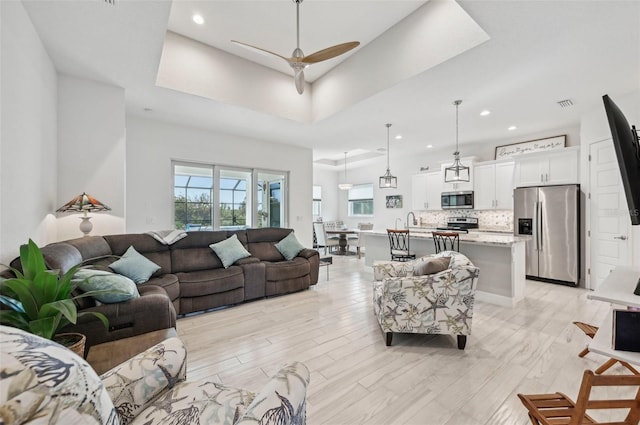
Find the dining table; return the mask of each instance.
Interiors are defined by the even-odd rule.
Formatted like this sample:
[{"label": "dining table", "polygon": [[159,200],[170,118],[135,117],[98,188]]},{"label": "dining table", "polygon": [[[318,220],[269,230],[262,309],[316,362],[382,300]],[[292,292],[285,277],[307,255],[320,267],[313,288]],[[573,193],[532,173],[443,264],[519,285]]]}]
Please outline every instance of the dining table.
[{"label": "dining table", "polygon": [[325,231],[327,235],[338,235],[339,241],[338,250],[333,254],[340,255],[356,255],[356,252],[351,252],[347,249],[348,243],[348,235],[359,235],[359,229],[328,229]]}]

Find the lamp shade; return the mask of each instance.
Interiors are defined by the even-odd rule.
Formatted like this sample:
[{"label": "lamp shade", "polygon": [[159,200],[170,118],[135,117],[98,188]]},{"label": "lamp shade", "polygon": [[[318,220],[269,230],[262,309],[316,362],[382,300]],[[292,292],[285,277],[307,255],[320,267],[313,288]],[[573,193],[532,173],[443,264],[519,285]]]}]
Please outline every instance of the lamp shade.
[{"label": "lamp shade", "polygon": [[58,209],[56,212],[83,212],[84,216],[79,218],[82,220],[79,227],[80,231],[86,236],[89,236],[93,226],[90,220],[92,218],[86,214],[90,212],[108,211],[112,209],[84,192],[82,194],[74,198]]},{"label": "lamp shade", "polygon": [[55,211],[58,212],[89,212],[106,211],[111,210],[111,208],[89,195],[84,192],[82,194],[75,197],[71,200]]}]

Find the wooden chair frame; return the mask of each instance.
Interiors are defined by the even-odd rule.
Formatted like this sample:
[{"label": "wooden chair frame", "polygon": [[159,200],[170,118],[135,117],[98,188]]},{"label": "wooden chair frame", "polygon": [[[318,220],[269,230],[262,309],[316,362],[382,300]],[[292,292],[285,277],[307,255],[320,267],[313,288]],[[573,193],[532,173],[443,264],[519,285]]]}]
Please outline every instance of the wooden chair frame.
[{"label": "wooden chair frame", "polygon": [[[627,362],[611,358],[608,360],[595,370],[595,374],[601,374],[603,373],[614,365],[619,362],[621,364],[629,370],[636,375],[640,375],[640,373],[632,366]],[[595,326],[583,322],[575,321],[573,323],[586,334],[589,338],[593,339],[595,335],[599,328]],[[590,352],[587,346],[578,354],[579,357],[583,357]]]},{"label": "wooden chair frame", "polygon": [[402,229],[387,229],[389,239],[390,247],[391,260],[404,261],[412,260],[416,258],[415,254],[412,254],[410,250],[410,237],[408,229],[400,230]]},{"label": "wooden chair frame", "polygon": [[[578,396],[575,402],[562,393],[525,395],[518,394],[519,398],[528,411],[529,419],[533,425],[582,425],[586,424],[637,425],[640,421],[640,375],[596,375],[592,370],[585,370],[583,376]],[[608,387],[618,386],[637,387],[635,398],[623,399],[591,399],[591,391],[593,387]],[[623,421],[613,422],[598,422],[587,414],[586,410],[605,410],[608,409],[629,409],[627,416]]]},{"label": "wooden chair frame", "polygon": [[435,248],[435,252],[436,254],[442,251],[447,251],[447,250],[459,252],[459,233],[455,232],[432,232]]}]

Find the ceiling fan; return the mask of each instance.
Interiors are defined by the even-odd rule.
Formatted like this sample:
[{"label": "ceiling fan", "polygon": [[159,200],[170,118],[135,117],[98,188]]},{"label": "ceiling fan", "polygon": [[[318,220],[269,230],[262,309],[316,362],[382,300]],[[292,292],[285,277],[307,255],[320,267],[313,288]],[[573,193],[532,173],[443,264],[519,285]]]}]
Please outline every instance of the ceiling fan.
[{"label": "ceiling fan", "polygon": [[304,78],[304,69],[311,64],[331,59],[347,52],[358,46],[360,43],[356,41],[339,44],[321,50],[306,56],[304,54],[300,48],[299,7],[303,0],[293,0],[296,4],[296,20],[297,46],[293,52],[291,57],[286,57],[270,51],[235,40],[231,41],[236,44],[260,53],[264,53],[279,57],[287,62],[294,69],[294,80],[296,88],[299,94],[303,94],[305,81]]}]

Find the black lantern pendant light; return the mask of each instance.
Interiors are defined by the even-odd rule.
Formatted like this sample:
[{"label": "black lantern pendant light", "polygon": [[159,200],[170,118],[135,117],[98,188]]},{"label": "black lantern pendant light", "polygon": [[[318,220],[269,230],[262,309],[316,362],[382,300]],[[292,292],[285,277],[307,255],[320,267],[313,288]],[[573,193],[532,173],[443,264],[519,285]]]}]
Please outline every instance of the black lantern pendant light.
[{"label": "black lantern pendant light", "polygon": [[387,168],[385,174],[379,178],[379,188],[397,188],[397,177],[392,175],[390,172],[389,161],[389,130],[392,124],[388,123],[386,124],[387,130]]},{"label": "black lantern pendant light", "polygon": [[470,182],[470,168],[467,166],[465,166],[461,163],[459,154],[458,145],[458,107],[462,102],[461,100],[457,100],[452,103],[456,106],[456,150],[454,153],[454,161],[452,165],[445,168],[445,183]]}]

